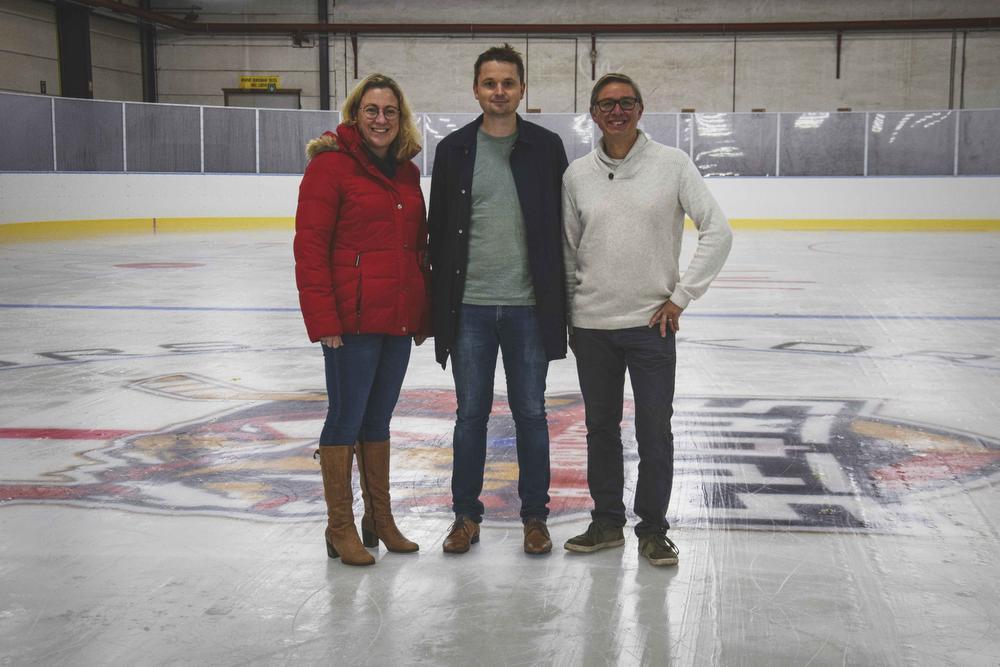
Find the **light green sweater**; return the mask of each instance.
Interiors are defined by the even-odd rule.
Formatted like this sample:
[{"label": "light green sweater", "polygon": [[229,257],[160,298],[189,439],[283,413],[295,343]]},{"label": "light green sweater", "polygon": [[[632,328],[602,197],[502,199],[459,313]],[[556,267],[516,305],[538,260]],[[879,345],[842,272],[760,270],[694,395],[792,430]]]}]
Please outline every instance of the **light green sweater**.
[{"label": "light green sweater", "polygon": [[472,203],[469,230],[469,251],[463,303],[478,305],[535,305],[534,294],[529,265],[525,226],[519,198],[509,160],[518,133],[503,137],[492,137],[480,129],[477,136],[477,145],[472,186]]},{"label": "light green sweater", "polygon": [[[615,160],[606,155],[601,142],[591,153],[572,162],[563,177],[563,211],[566,277],[571,326],[606,330],[644,326],[667,298],[682,308],[704,293],[723,266],[731,247],[732,233],[727,219],[708,190],[698,169],[683,151],[651,141],[642,131],[625,159]],[[682,277],[679,264],[685,214],[692,219],[698,231],[698,247]]]}]

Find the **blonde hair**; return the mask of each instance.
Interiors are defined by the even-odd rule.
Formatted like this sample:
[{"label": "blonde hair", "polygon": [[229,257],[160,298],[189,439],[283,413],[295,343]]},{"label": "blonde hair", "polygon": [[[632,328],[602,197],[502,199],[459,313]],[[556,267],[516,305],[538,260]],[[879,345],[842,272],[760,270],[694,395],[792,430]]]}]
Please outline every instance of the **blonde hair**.
[{"label": "blonde hair", "polygon": [[341,122],[350,125],[356,125],[357,123],[361,99],[368,90],[382,88],[390,89],[398,100],[400,113],[399,120],[399,130],[396,138],[390,146],[391,152],[399,163],[410,160],[422,150],[420,135],[415,124],[412,112],[401,89],[395,80],[382,74],[374,73],[362,79],[346,98],[341,110]]}]

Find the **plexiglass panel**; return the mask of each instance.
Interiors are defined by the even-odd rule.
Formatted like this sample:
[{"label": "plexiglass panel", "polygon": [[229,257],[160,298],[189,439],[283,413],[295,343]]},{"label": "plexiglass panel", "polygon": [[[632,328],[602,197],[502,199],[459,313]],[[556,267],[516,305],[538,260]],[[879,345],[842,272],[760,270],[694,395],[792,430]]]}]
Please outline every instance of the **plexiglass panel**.
[{"label": "plexiglass panel", "polygon": [[256,169],[256,131],[255,110],[249,109],[205,107],[204,112],[204,132],[205,172],[210,173],[254,173]]},{"label": "plexiglass panel", "polygon": [[691,148],[692,140],[695,124],[695,118],[694,114],[678,114],[678,121],[680,128],[679,135],[680,139],[678,147],[690,156],[692,152]]},{"label": "plexiglass panel", "polygon": [[[430,163],[425,164],[426,156],[426,149],[422,148],[420,153],[419,153],[411,160],[418,168],[422,177],[424,175],[429,175]],[[416,126],[422,147],[426,144],[424,137],[424,124],[425,120],[423,114],[414,114],[414,123]]]},{"label": "plexiglass panel", "polygon": [[426,142],[424,149],[426,153],[427,175],[432,171],[434,158],[438,143],[449,134],[475,119],[480,114],[470,113],[456,113],[452,114],[424,114],[424,120],[426,124],[425,138]]},{"label": "plexiglass panel", "polygon": [[51,98],[3,94],[0,97],[0,165],[0,171],[50,171],[54,170],[53,157],[53,147]]},{"label": "plexiglass panel", "polygon": [[914,112],[881,112],[869,114],[868,175],[952,175],[954,170],[954,155],[956,114],[952,111],[918,111]]},{"label": "plexiglass panel", "polygon": [[962,175],[1000,175],[1000,110],[963,110],[959,117],[959,150],[958,173]]},{"label": "plexiglass panel", "polygon": [[780,176],[860,176],[864,174],[865,113],[854,113],[811,112],[807,113],[781,113],[780,160]]},{"label": "plexiglass panel", "polygon": [[525,116],[525,120],[535,123],[558,134],[562,140],[569,163],[586,155],[592,150],[592,139],[594,128],[594,124],[589,114],[550,113],[552,114],[532,114]]},{"label": "plexiglass panel", "polygon": [[303,174],[306,163],[305,147],[309,140],[319,137],[324,131],[335,131],[339,121],[339,113],[334,111],[290,111],[260,110],[260,173]]},{"label": "plexiglass panel", "polygon": [[126,103],[126,132],[127,172],[201,172],[200,119],[200,107]]},{"label": "plexiglass panel", "polygon": [[[125,127],[121,128],[123,103],[0,93],[0,171],[53,171],[201,172],[218,173],[254,173],[258,162],[262,173],[301,173],[305,164],[304,146],[309,140],[337,127],[339,113],[331,111],[298,111],[124,103]],[[1000,109],[956,111],[801,113],[644,114],[639,125],[652,139],[690,154],[703,174],[710,176],[772,176],[952,175],[988,175],[1000,175]],[[586,114],[531,114],[524,117],[560,135],[570,161],[588,154],[601,133]],[[424,176],[430,175],[437,146],[446,135],[477,118],[475,113],[417,114],[414,119],[424,140],[424,150],[413,160]]]},{"label": "plexiglass panel", "polygon": [[644,113],[639,123],[639,127],[652,139],[667,146],[673,147],[677,147],[678,143],[678,114]]},{"label": "plexiglass panel", "polygon": [[122,103],[60,98],[55,100],[55,124],[58,171],[94,171],[121,172],[124,167],[123,140],[123,107]]},{"label": "plexiglass panel", "polygon": [[776,114],[757,113],[745,114],[699,114],[694,116],[694,161],[704,176],[770,176],[775,175],[777,129]]}]

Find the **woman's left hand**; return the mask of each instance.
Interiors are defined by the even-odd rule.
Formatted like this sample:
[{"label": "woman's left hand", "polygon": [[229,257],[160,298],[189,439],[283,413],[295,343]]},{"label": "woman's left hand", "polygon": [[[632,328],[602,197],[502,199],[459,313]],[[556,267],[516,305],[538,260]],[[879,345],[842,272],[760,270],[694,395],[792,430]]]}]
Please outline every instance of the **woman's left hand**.
[{"label": "woman's left hand", "polygon": [[343,344],[342,337],[338,335],[339,336],[328,336],[320,338],[320,342],[327,347],[334,349],[340,348]]}]

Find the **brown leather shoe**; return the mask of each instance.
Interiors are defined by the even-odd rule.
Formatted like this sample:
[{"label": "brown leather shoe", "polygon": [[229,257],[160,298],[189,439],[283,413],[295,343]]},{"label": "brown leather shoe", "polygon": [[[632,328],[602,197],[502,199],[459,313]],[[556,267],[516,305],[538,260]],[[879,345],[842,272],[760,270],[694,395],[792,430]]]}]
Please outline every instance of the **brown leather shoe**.
[{"label": "brown leather shoe", "polygon": [[479,525],[467,516],[461,515],[456,518],[449,531],[449,534],[443,544],[443,550],[447,553],[464,553],[469,551],[471,544],[479,543],[480,529]]},{"label": "brown leather shoe", "polygon": [[545,520],[540,518],[528,518],[525,522],[523,527],[524,535],[524,549],[525,553],[536,555],[545,554],[551,552],[552,544]]}]

